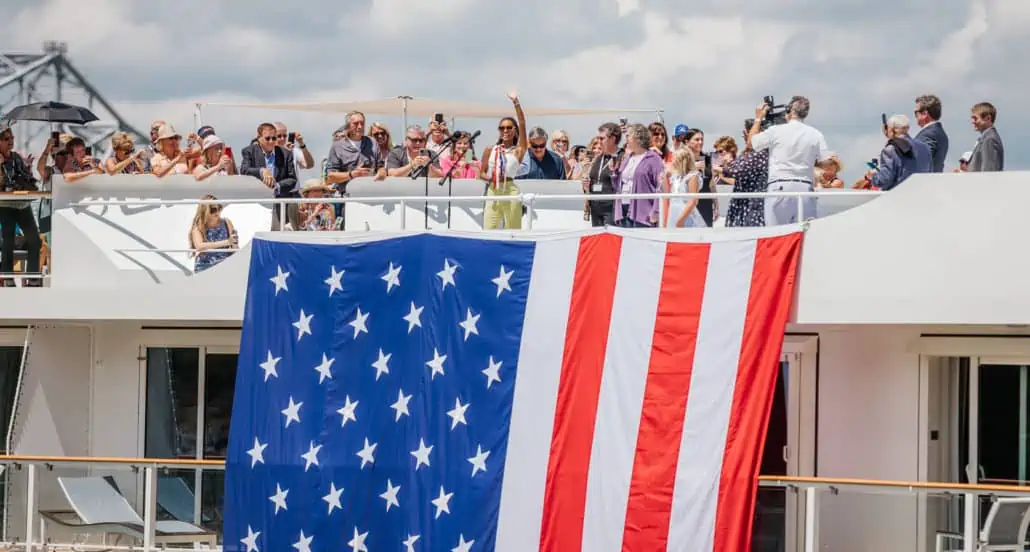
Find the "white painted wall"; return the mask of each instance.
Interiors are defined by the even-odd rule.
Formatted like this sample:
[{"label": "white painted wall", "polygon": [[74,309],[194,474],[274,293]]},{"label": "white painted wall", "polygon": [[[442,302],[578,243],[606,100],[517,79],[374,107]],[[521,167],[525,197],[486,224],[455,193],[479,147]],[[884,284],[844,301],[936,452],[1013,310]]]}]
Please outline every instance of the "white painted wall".
[{"label": "white painted wall", "polygon": [[[855,326],[841,329],[819,330],[819,392],[817,437],[818,449],[817,476],[914,481],[919,479],[919,355],[905,352],[908,341],[919,335],[919,327]],[[821,496],[820,521],[822,549],[837,552],[866,552],[870,550],[916,550],[919,537],[917,529],[917,499],[913,496],[861,494],[842,492],[836,496],[826,493]]]}]

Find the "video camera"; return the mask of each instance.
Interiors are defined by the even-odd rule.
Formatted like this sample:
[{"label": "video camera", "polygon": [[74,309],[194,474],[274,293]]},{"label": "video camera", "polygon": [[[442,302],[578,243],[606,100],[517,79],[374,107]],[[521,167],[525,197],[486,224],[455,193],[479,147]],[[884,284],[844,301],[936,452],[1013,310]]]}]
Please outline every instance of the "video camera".
[{"label": "video camera", "polygon": [[776,125],[785,124],[787,121],[787,116],[790,106],[789,104],[779,105],[775,105],[775,100],[773,96],[765,96],[762,102],[770,108],[761,122],[760,130],[764,131],[770,127]]}]

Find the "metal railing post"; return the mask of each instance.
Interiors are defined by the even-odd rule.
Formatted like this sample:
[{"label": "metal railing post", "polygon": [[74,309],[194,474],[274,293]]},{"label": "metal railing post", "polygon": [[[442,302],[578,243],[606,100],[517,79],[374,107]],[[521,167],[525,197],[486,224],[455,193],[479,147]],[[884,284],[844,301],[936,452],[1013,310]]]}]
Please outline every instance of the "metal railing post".
[{"label": "metal railing post", "polygon": [[406,230],[406,203],[402,198],[399,202],[399,209],[401,217],[400,226],[400,230]]},{"label": "metal railing post", "polygon": [[526,206],[526,215],[527,219],[526,228],[528,230],[532,230],[533,228],[534,202],[535,200],[535,194],[525,194],[524,198],[524,202]]},{"label": "metal railing post", "polygon": [[154,465],[149,465],[144,468],[144,500],[143,517],[144,521],[143,532],[143,546],[145,551],[149,552],[155,548],[155,533],[157,502],[157,469]]},{"label": "metal railing post", "polygon": [[964,493],[964,499],[963,552],[976,552],[978,543],[979,523],[977,514],[977,495],[973,493]]},{"label": "metal railing post", "polygon": [[25,552],[32,552],[35,548],[34,544],[35,538],[35,532],[37,524],[38,509],[37,466],[34,464],[27,464],[26,520],[25,547]]},{"label": "metal railing post", "polygon": [[805,198],[800,196],[796,196],[797,206],[797,222],[800,223],[804,221],[804,200]]},{"label": "metal railing post", "polygon": [[805,490],[805,519],[804,542],[804,552],[818,552],[819,548],[818,535],[818,504],[817,495],[818,489],[814,487],[807,487]]}]

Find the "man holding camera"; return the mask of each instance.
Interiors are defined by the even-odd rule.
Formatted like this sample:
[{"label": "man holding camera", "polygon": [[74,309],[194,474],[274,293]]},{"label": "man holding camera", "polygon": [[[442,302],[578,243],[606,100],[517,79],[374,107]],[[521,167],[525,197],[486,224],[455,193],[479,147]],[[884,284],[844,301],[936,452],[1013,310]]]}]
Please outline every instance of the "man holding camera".
[{"label": "man holding camera", "polygon": [[856,184],[854,188],[888,190],[894,188],[913,174],[932,172],[933,156],[928,145],[909,136],[909,119],[906,115],[896,114],[887,119],[883,127],[883,131],[888,140],[880,155],[875,168],[868,171],[864,178]]},{"label": "man holding camera", "polygon": [[[791,192],[809,192],[813,190],[814,172],[816,166],[828,164],[834,157],[829,150],[822,133],[804,122],[810,110],[810,100],[801,96],[794,96],[786,107],[786,123],[761,130],[764,120],[772,108],[771,101],[766,101],[755,110],[755,122],[749,131],[751,144],[755,151],[769,150],[768,192],[784,191]],[[765,224],[771,226],[800,222],[798,215],[798,197],[770,197],[765,199]],[[814,218],[816,214],[816,197],[799,198],[803,209],[802,218]]]},{"label": "man holding camera", "polygon": [[[8,274],[13,273],[16,227],[20,227],[24,237],[27,255],[27,273],[40,273],[40,259],[41,241],[35,216],[31,208],[31,200],[16,200],[14,201],[0,201],[0,266],[0,273]],[[25,160],[21,155],[13,151],[14,143],[14,134],[10,126],[0,122],[0,189],[5,195],[14,192],[29,192],[38,191],[37,182]],[[36,278],[25,282],[26,287],[40,287],[42,282]],[[3,285],[10,285],[14,282],[5,280]]]}]

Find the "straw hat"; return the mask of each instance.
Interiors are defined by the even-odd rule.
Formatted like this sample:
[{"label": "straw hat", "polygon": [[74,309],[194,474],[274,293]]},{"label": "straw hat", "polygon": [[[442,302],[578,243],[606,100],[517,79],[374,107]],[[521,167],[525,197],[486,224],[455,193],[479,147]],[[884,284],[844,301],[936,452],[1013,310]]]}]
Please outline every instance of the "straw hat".
[{"label": "straw hat", "polygon": [[328,193],[333,191],[332,187],[323,184],[321,179],[313,178],[305,181],[301,189],[301,194],[305,195],[309,192],[319,190]]},{"label": "straw hat", "polygon": [[181,139],[181,135],[177,133],[172,125],[168,124],[160,125],[155,142],[159,142],[163,140],[172,138]]},{"label": "straw hat", "polygon": [[210,149],[214,147],[223,146],[224,142],[217,136],[213,134],[210,134],[204,138],[202,144],[202,150],[206,152],[209,148]]}]

